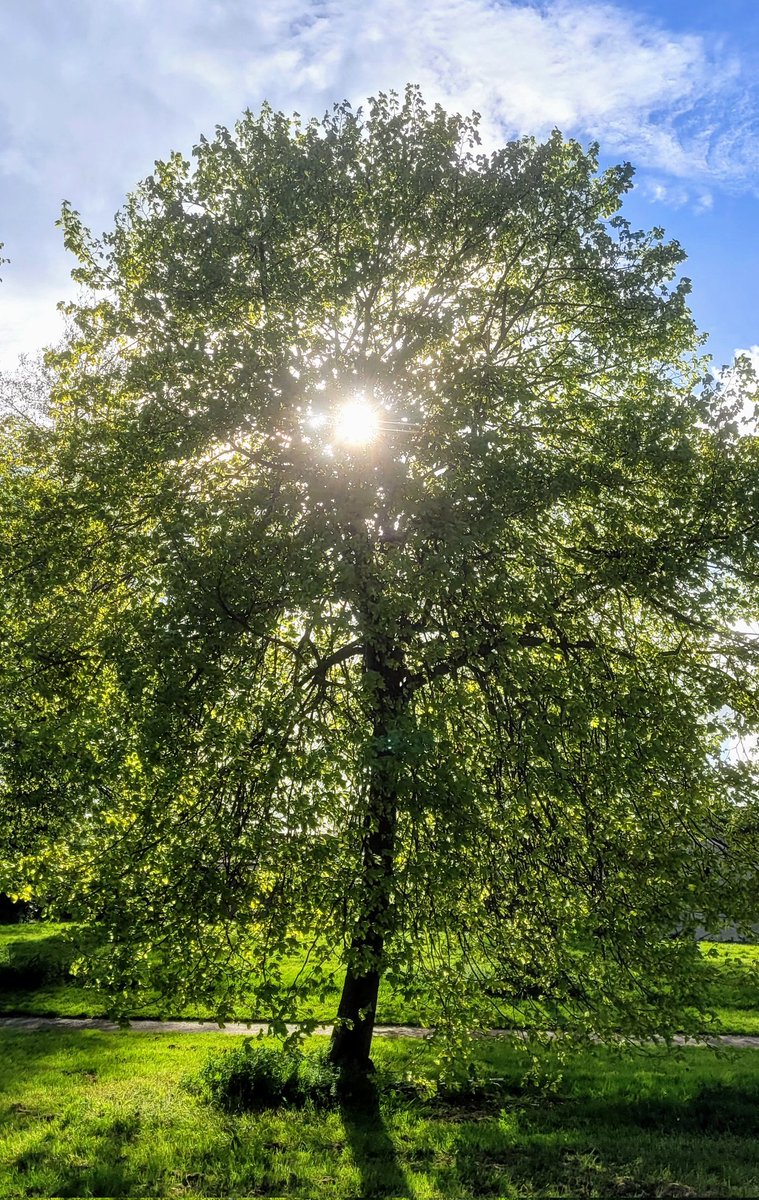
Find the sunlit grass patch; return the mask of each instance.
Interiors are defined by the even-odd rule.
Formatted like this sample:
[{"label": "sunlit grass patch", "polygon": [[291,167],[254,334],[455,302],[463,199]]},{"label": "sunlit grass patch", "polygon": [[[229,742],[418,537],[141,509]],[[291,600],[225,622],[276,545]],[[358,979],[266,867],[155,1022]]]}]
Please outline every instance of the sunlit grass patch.
[{"label": "sunlit grass patch", "polygon": [[[0,927],[0,1013],[38,1016],[99,1017],[109,1014],[109,999],[66,975],[75,952],[66,939],[68,926],[49,922],[40,922]],[[700,946],[713,1019],[705,1025],[704,1032],[721,1032],[759,1036],[759,946],[704,943]],[[380,989],[378,1022],[382,1024],[428,1024],[434,1021],[435,1001],[422,990],[414,1002],[400,996],[385,982]],[[168,1006],[153,994],[145,993],[133,1010],[133,1016],[213,1019],[213,1011],[203,1004]],[[310,1006],[308,1015],[321,1022],[332,1021],[339,999],[339,972],[336,964],[336,979],[333,988]],[[240,1020],[263,1020],[272,1015],[252,1004],[241,1004],[233,1016]],[[520,1017],[505,1004],[494,1016],[494,1024],[519,1026]],[[284,967],[294,978],[301,964],[295,959]]]},{"label": "sunlit grass patch", "polygon": [[583,1053],[562,1067],[549,1057],[542,1063],[553,1084],[545,1092],[525,1080],[523,1052],[499,1041],[477,1046],[478,1071],[491,1082],[444,1093],[426,1092],[412,1082],[434,1072],[434,1046],[410,1042],[378,1043],[374,1049],[382,1083],[376,1114],[349,1108],[283,1108],[231,1116],[205,1101],[195,1082],[206,1059],[242,1043],[240,1039],[213,1033],[194,1035],[80,1032],[0,1033],[0,1197],[88,1195],[129,1196],[261,1195],[303,1197],[409,1196],[429,1199],[478,1196],[645,1195],[751,1196],[759,1191],[759,1054],[749,1051],[728,1055],[693,1048],[674,1055],[652,1049],[623,1059],[604,1049]]}]

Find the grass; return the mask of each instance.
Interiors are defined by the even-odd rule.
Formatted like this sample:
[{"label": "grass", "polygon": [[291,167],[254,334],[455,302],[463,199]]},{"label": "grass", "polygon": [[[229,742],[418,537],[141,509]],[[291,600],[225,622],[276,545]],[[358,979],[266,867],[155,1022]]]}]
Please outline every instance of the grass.
[{"label": "grass", "polygon": [[759,1036],[759,946],[722,943],[713,944],[703,943],[704,967],[709,976],[711,1001],[717,1026],[721,1031]]},{"label": "grass", "polygon": [[[68,967],[77,954],[67,937],[71,927],[50,922],[34,923],[0,926],[0,1015],[97,1017],[109,1015],[108,999],[95,990],[82,987],[68,973]],[[379,997],[378,1022],[384,1024],[410,1024],[423,1025],[431,1023],[434,1005],[422,995],[414,1004],[398,995],[384,982]],[[212,1010],[198,1003],[168,1010],[155,994],[146,992],[132,1014],[136,1017],[212,1019]],[[322,1023],[332,1021],[338,1006],[341,973],[338,967],[336,983],[321,1002],[314,1001],[307,1014]],[[241,1020],[265,1020],[270,1014],[241,1006],[235,1016]],[[283,965],[282,972],[286,983],[300,972],[302,960],[294,958]]]},{"label": "grass", "polygon": [[[108,1011],[108,1000],[95,991],[82,988],[67,973],[74,952],[65,939],[67,927],[47,922],[0,926],[0,1013],[7,1015],[90,1017],[105,1016]],[[707,976],[714,1023],[708,1031],[759,1036],[759,946],[702,943],[703,969]],[[379,997],[378,1022],[382,1024],[427,1024],[431,1008],[422,997],[412,1006],[384,984]],[[148,993],[134,1015],[143,1017],[210,1018],[210,1010],[196,1005],[168,1012]],[[335,986],[334,992],[312,1010],[319,1021],[331,1021],[337,1006],[338,992]],[[264,1019],[270,1014],[241,1009],[238,1019]],[[299,964],[293,961],[291,973],[296,974]],[[753,968],[753,975],[745,968]]]},{"label": "grass", "polygon": [[[434,1074],[434,1046],[416,1042],[375,1043],[380,1078],[397,1082],[384,1088],[374,1109],[355,1108],[278,1110],[232,1116],[216,1110],[194,1083],[210,1054],[228,1050],[241,1039],[219,1034],[151,1034],[134,1029],[121,1032],[0,1032],[0,1196],[240,1196],[352,1198],[391,1197],[435,1198],[577,1196],[749,1196],[759,1194],[759,1055],[748,1049],[729,1056],[698,1048],[672,1053],[648,1048],[624,1059],[603,1047],[571,1059],[548,1094],[523,1085],[523,1051],[502,1041],[478,1042],[479,1068],[500,1081],[483,1090],[451,1096],[430,1095],[399,1081]],[[0,927],[0,1011],[46,1015],[101,1015],[107,1002],[68,977],[72,953],[64,926],[39,923]],[[759,1034],[759,1001],[745,966],[759,967],[759,946],[703,945],[703,968],[709,979],[713,1006],[723,1031]],[[378,1018],[386,1023],[423,1021],[424,1003],[413,1013],[385,988]],[[140,1015],[157,1015],[157,1001],[147,996]],[[208,1016],[197,1008],[172,1015]]]},{"label": "grass", "polygon": [[[481,1043],[480,1066],[502,1081],[487,1093],[422,1099],[407,1088],[385,1089],[375,1110],[305,1108],[231,1116],[217,1111],[189,1083],[210,1055],[239,1040],[213,1033],[175,1037],[131,1030],[119,1033],[0,1033],[0,1196],[240,1196],[352,1198],[393,1197],[436,1198],[582,1196],[750,1196],[759,1194],[759,1056],[748,1050],[728,1057],[697,1048],[674,1055],[650,1050],[624,1060],[601,1048],[574,1059],[547,1096],[522,1083],[520,1051],[502,1042]],[[396,1042],[376,1046],[380,1071],[399,1079],[433,1066],[434,1047],[424,1044]]]}]

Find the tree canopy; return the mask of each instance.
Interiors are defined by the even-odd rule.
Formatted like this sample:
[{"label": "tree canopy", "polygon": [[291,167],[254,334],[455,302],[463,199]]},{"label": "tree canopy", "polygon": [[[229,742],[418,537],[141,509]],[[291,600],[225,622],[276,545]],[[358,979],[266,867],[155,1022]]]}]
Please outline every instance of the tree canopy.
[{"label": "tree canopy", "polygon": [[554,135],[481,152],[475,119],[449,115],[412,89],[303,123],[265,108],[161,163],[127,200],[109,233],[94,239],[68,204],[60,220],[85,297],[70,307],[71,333],[50,359],[51,420],[36,426],[5,419],[1,529],[6,567],[2,776],[8,824],[7,887],[34,893],[97,930],[92,972],[118,996],[148,983],[171,995],[210,999],[223,1018],[258,971],[256,1004],[281,1018],[301,1018],[337,969],[346,975],[333,1056],[366,1062],[380,975],[413,997],[421,981],[438,996],[437,1022],[452,1029],[527,1015],[540,1026],[588,1032],[671,1033],[697,996],[695,926],[757,919],[755,769],[724,754],[727,740],[756,728],[756,653],[745,623],[757,618],[758,441],[735,422],[752,386],[744,371],[721,383],[704,374],[677,243],[634,230],[620,212],[632,168],[598,169],[598,151]]}]

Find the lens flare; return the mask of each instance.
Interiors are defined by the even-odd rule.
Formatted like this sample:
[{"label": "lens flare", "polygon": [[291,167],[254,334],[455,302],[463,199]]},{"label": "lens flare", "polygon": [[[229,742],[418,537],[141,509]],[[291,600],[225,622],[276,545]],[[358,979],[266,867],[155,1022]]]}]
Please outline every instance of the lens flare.
[{"label": "lens flare", "polygon": [[343,404],[337,412],[334,424],[334,432],[335,440],[343,445],[360,447],[368,444],[375,438],[379,430],[379,417],[373,406],[362,400],[355,400]]}]

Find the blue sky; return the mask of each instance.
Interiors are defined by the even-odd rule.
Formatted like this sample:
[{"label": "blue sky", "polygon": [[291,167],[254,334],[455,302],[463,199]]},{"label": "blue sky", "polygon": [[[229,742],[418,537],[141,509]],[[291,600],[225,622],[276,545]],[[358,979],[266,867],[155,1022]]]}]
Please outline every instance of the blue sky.
[{"label": "blue sky", "polygon": [[0,238],[11,261],[0,271],[0,365],[12,366],[19,351],[32,351],[58,334],[56,300],[73,295],[69,261],[54,223],[65,197],[97,232],[109,226],[127,191],[173,148],[188,152],[196,138],[268,99],[277,107],[311,116],[344,96],[357,104],[369,94],[418,81],[427,97],[459,110],[479,109],[491,145],[523,132],[545,135],[554,125],[583,141],[600,140],[604,161],[632,160],[638,181],[624,211],[641,228],[659,223],[689,251],[686,273],[693,279],[692,307],[718,364],[732,357],[734,349],[759,346],[759,38],[758,0],[703,0],[414,0],[239,0],[0,0]]}]

